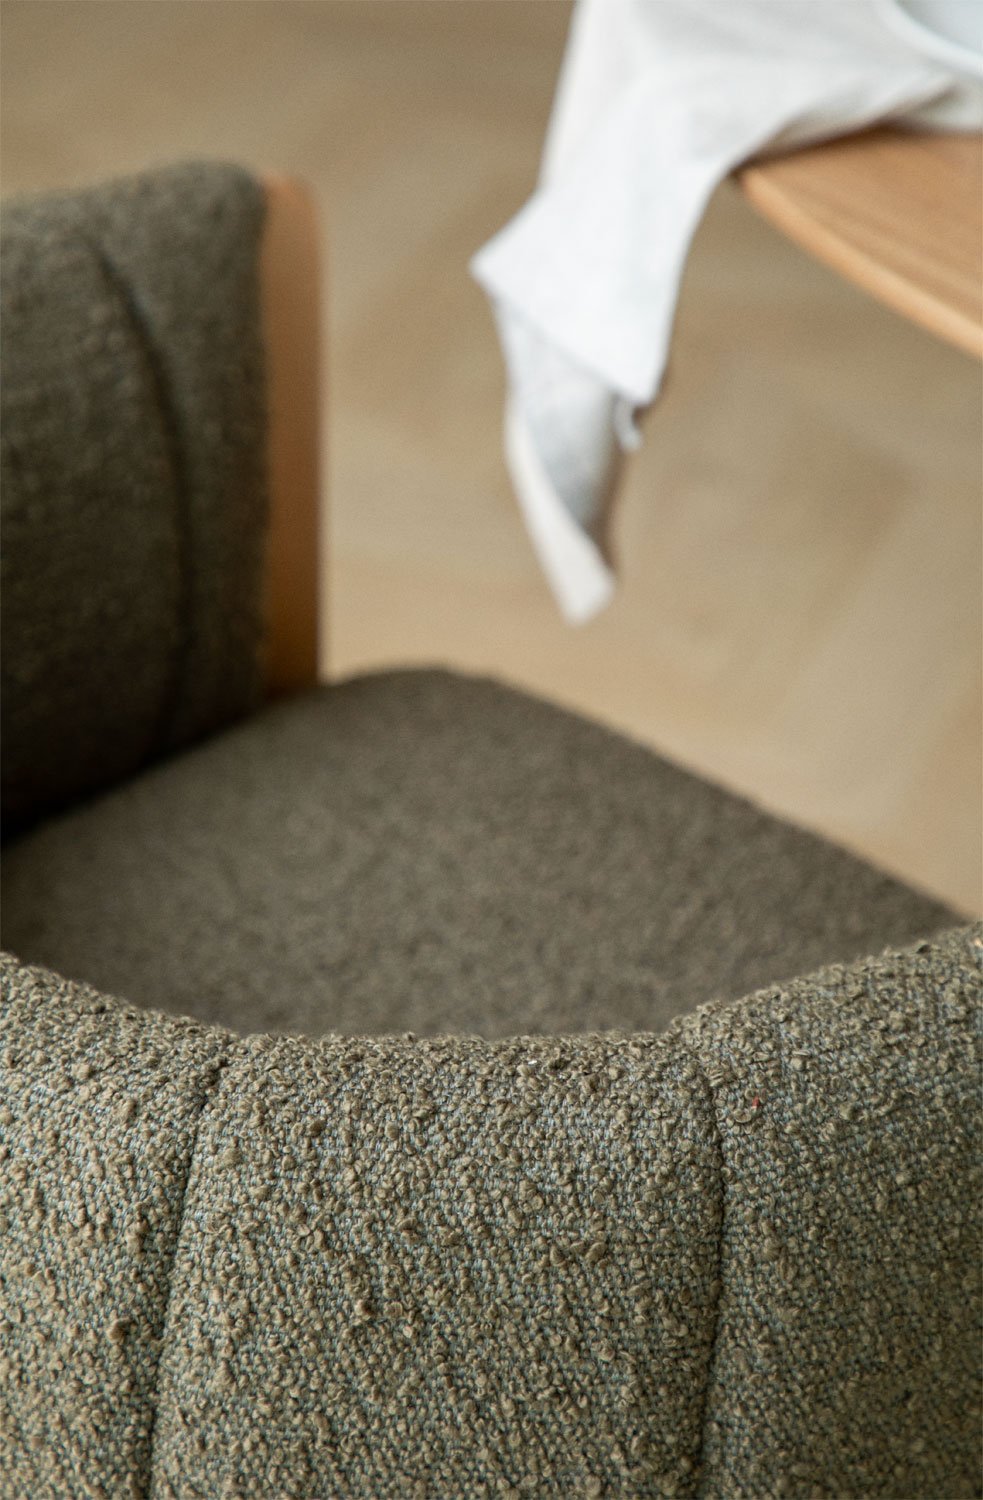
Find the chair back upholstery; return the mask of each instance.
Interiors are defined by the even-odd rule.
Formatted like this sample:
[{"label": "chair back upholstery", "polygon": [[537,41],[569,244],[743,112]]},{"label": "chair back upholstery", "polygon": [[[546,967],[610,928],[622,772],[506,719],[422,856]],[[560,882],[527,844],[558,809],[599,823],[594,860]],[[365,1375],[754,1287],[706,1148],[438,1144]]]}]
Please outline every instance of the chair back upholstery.
[{"label": "chair back upholstery", "polygon": [[55,808],[111,784],[152,760],[248,712],[261,697],[262,570],[266,505],[264,373],[258,276],[265,197],[260,183],[236,166],[193,164],[151,171],[90,189],[13,200],[4,208],[2,239],[2,438],[3,818],[10,832]]}]

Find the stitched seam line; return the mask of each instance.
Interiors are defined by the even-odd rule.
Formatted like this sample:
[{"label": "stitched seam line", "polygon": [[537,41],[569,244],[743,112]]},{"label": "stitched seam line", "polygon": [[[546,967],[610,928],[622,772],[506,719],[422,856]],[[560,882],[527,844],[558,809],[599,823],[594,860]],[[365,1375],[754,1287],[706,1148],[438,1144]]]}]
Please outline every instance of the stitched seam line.
[{"label": "stitched seam line", "polygon": [[181,435],[181,425],[163,362],[133,290],[104,247],[79,228],[79,236],[89,249],[124,313],[143,360],[154,397],[172,481],[172,518],[177,571],[176,634],[168,681],[163,692],[156,725],[152,732],[146,758],[150,762],[172,746],[175,722],[185,691],[194,635],[194,538],[187,459]]},{"label": "stitched seam line", "polygon": [[717,1155],[719,1188],[716,1280],[717,1292],[712,1312],[713,1324],[706,1376],[704,1402],[700,1423],[700,1440],[697,1461],[695,1495],[705,1494],[704,1464],[711,1390],[714,1384],[718,1341],[720,1332],[720,1316],[723,1291],[723,1256],[727,1198],[724,1173],[724,1156],[723,1141],[712,1088],[698,1060],[694,1055],[693,1060],[704,1088],[710,1116]]},{"label": "stitched seam line", "polygon": [[165,1303],[161,1322],[160,1345],[150,1393],[151,1414],[147,1440],[147,1483],[144,1500],[150,1500],[154,1488],[155,1446],[159,1408],[160,1380],[161,1367],[167,1347],[167,1336],[174,1290],[174,1271],[183,1235],[189,1185],[205,1111],[216,1090],[222,1074],[231,1061],[236,1042],[231,1038],[223,1052],[216,1060],[202,1090],[188,1151],[186,1168],[180,1191],[180,1202],[170,1264],[168,1271]]}]

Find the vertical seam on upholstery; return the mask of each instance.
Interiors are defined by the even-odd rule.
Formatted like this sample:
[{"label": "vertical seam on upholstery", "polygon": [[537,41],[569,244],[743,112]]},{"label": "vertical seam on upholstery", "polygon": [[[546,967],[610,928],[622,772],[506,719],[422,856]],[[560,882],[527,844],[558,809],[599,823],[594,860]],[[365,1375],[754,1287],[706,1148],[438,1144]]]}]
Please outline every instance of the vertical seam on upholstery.
[{"label": "vertical seam on upholstery", "polygon": [[117,298],[143,357],[155,398],[173,481],[174,502],[172,516],[177,569],[176,643],[173,651],[169,679],[162,694],[157,722],[152,732],[146,758],[148,762],[170,748],[174,724],[186,681],[188,664],[194,632],[194,548],[188,469],[180,422],[163,362],[132,288],[105,248],[80,229],[79,236],[89,249],[107,282]]},{"label": "vertical seam on upholstery", "polygon": [[230,1064],[236,1045],[235,1039],[229,1039],[221,1056],[217,1057],[204,1083],[188,1149],[187,1164],[180,1190],[180,1199],[174,1235],[172,1255],[168,1272],[164,1308],[160,1328],[160,1345],[150,1393],[150,1422],[147,1437],[147,1481],[144,1500],[150,1500],[154,1486],[155,1446],[159,1408],[161,1366],[166,1353],[168,1326],[170,1319],[174,1288],[174,1273],[184,1229],[188,1189],[194,1164],[203,1119],[207,1107],[214,1095],[223,1071]]},{"label": "vertical seam on upholstery", "polygon": [[718,1218],[716,1276],[717,1290],[712,1312],[712,1333],[706,1371],[704,1401],[699,1430],[699,1446],[697,1457],[695,1495],[706,1495],[704,1465],[711,1390],[713,1386],[720,1326],[721,1303],[723,1294],[724,1229],[726,1216],[726,1194],[723,1141],[712,1087],[698,1060],[694,1057],[694,1062],[707,1099],[717,1157],[719,1191],[717,1201]]}]

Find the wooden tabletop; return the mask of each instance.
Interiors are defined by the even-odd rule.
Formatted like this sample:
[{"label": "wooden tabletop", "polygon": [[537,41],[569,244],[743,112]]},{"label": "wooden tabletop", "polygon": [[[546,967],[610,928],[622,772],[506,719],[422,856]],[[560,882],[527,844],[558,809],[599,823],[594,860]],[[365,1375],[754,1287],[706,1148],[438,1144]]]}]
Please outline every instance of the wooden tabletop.
[{"label": "wooden tabletop", "polygon": [[750,203],[794,241],[852,281],[925,328],[971,354],[983,359],[983,141],[978,134],[942,134],[879,128],[748,166],[737,177]]}]

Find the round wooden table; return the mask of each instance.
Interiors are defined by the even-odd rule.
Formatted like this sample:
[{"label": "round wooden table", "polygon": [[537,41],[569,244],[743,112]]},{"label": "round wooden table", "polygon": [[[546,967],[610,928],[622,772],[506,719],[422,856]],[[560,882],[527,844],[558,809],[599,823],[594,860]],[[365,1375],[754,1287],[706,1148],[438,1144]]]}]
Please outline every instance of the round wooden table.
[{"label": "round wooden table", "polygon": [[749,165],[738,173],[738,180],[750,203],[793,240],[861,287],[928,330],[973,355],[983,359],[983,138],[978,134],[944,134],[880,128]]}]

